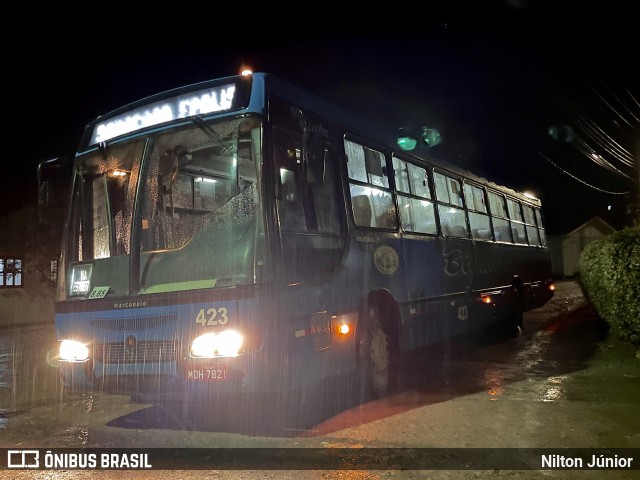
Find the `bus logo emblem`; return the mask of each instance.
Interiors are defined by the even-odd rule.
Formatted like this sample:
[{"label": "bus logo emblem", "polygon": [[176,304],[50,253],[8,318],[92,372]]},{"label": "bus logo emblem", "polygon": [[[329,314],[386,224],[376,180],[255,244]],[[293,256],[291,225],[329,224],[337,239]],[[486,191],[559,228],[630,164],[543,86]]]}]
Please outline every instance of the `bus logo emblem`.
[{"label": "bus logo emblem", "polygon": [[129,335],[126,339],[125,345],[125,349],[127,353],[134,353],[136,349],[137,341],[134,335]]},{"label": "bus logo emblem", "polygon": [[386,245],[377,247],[373,254],[374,263],[379,272],[386,275],[391,275],[397,270],[399,263],[399,258],[397,253],[394,248]]}]

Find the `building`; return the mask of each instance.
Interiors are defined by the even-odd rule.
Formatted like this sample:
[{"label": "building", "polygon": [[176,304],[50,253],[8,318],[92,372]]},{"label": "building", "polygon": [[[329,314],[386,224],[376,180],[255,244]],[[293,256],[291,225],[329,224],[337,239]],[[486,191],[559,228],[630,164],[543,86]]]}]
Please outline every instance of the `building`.
[{"label": "building", "polygon": [[582,252],[586,246],[594,241],[605,237],[614,232],[616,230],[601,218],[597,216],[564,235],[549,236],[549,246],[551,255],[552,269],[554,276],[561,278],[572,277],[577,274],[579,267],[579,259]]},{"label": "building", "polygon": [[60,246],[60,225],[55,228],[38,223],[35,205],[29,205],[0,218],[0,328],[28,324],[53,323],[54,315],[55,275],[57,275],[57,262]]}]

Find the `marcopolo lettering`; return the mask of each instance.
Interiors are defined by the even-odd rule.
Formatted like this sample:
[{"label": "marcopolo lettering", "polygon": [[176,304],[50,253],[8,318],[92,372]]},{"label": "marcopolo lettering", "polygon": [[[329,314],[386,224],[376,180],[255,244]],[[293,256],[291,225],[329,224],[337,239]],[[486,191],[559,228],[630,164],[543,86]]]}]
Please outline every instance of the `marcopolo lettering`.
[{"label": "marcopolo lettering", "polygon": [[146,301],[139,301],[137,302],[117,302],[113,304],[113,308],[116,309],[135,308],[144,307],[148,306]]}]

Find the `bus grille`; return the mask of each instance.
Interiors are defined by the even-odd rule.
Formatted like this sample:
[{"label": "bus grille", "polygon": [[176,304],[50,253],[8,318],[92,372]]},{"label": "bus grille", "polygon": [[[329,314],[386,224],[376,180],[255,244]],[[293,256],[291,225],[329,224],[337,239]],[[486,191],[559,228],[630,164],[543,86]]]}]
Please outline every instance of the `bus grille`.
[{"label": "bus grille", "polygon": [[110,331],[136,331],[152,329],[168,325],[177,322],[177,314],[166,314],[162,315],[144,316],[107,319],[92,319],[90,322],[91,326]]},{"label": "bus grille", "polygon": [[175,342],[171,341],[139,341],[133,348],[129,347],[123,342],[100,344],[95,345],[94,350],[94,359],[105,364],[122,364],[145,363],[157,363],[173,361],[177,360],[177,346]]}]

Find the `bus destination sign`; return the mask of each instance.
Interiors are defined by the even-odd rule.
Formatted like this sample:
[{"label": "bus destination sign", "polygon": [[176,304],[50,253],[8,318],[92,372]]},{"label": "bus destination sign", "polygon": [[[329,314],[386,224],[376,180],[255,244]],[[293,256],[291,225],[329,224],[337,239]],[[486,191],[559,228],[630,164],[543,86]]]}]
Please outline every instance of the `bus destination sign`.
[{"label": "bus destination sign", "polygon": [[228,84],[217,87],[212,87],[162,100],[134,109],[108,119],[96,125],[91,136],[90,145],[94,145],[128,133],[175,120],[197,115],[201,115],[228,110],[232,108],[236,88],[235,84]]}]

